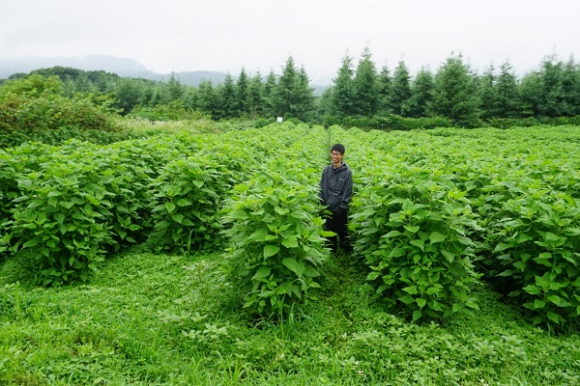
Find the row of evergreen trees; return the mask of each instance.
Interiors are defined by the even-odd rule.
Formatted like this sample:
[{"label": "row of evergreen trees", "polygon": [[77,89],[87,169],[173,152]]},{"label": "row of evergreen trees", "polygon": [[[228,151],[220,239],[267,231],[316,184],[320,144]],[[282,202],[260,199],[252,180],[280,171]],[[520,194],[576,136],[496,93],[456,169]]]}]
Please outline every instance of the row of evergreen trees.
[{"label": "row of evergreen trees", "polygon": [[378,70],[367,47],[356,64],[352,56],[346,55],[332,85],[319,97],[315,97],[304,67],[298,68],[293,58],[289,57],[279,76],[271,72],[265,77],[258,72],[252,76],[243,68],[236,79],[229,73],[223,83],[215,84],[209,80],[203,81],[196,87],[183,85],[173,73],[168,82],[158,82],[141,79],[124,78],[100,71],[87,72],[64,68],[55,68],[35,71],[44,75],[58,75],[64,82],[65,94],[97,92],[114,94],[117,106],[126,114],[141,106],[152,107],[178,101],[186,108],[206,113],[217,119],[239,117],[264,117],[291,116],[306,121],[321,121],[326,117],[369,117],[393,115],[416,118],[437,116],[447,118],[457,125],[474,126],[495,118],[539,118],[571,117],[580,115],[580,66],[572,57],[565,63],[555,55],[547,56],[536,69],[519,78],[508,61],[497,68],[491,65],[480,75],[461,56],[453,54],[434,72],[425,67],[412,77],[404,61],[400,61],[392,72],[386,65]]}]

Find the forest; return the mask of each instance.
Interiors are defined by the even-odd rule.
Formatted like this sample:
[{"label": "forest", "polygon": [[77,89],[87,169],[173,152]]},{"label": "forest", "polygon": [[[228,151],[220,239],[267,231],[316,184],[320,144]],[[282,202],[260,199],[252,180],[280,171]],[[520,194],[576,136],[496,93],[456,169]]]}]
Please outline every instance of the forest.
[{"label": "forest", "polygon": [[447,126],[466,127],[492,126],[501,128],[542,124],[577,124],[580,116],[580,64],[571,56],[566,62],[554,54],[546,56],[536,68],[519,77],[508,60],[499,66],[491,64],[479,75],[461,54],[452,54],[434,71],[425,66],[412,75],[404,61],[399,61],[394,68],[378,67],[367,47],[357,61],[353,56],[345,55],[331,85],[319,96],[314,95],[306,69],[298,66],[290,55],[278,75],[271,71],[266,75],[256,72],[252,73],[244,68],[236,75],[228,74],[223,83],[215,84],[210,80],[203,81],[196,87],[185,85],[172,73],[167,82],[122,77],[102,71],[88,71],[59,67],[35,70],[30,74],[14,74],[5,82],[37,74],[44,77],[57,76],[62,83],[62,95],[72,99],[75,95],[99,95],[108,97],[112,108],[121,115],[156,120],[180,119],[204,116],[215,120],[237,118],[295,118],[304,122],[328,125],[337,124],[367,128],[394,129],[430,128]]}]

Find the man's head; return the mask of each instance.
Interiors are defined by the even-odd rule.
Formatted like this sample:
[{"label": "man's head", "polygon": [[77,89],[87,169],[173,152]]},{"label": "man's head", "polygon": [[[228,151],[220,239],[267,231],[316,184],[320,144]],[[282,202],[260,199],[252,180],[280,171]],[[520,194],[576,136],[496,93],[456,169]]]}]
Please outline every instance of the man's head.
[{"label": "man's head", "polygon": [[344,155],[345,151],[345,147],[341,144],[334,144],[331,149],[331,154],[333,151],[337,151],[342,155]]},{"label": "man's head", "polygon": [[335,168],[339,167],[342,163],[343,157],[344,159],[345,147],[341,144],[336,144],[332,146],[330,154],[331,156],[331,160],[334,168]]}]

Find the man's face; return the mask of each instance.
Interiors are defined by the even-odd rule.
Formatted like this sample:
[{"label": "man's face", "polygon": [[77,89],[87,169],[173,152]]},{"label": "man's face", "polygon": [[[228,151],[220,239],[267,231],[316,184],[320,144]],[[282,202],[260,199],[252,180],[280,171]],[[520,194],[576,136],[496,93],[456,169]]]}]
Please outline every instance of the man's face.
[{"label": "man's face", "polygon": [[340,151],[333,150],[330,154],[332,163],[334,167],[336,167],[341,166],[344,155],[339,152]]}]

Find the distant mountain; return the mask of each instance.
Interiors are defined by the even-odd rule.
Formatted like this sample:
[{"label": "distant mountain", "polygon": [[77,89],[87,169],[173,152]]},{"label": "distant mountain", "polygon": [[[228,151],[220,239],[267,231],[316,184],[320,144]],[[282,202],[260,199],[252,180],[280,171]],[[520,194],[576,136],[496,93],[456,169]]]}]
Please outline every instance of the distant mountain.
[{"label": "distant mountain", "polygon": [[[73,68],[85,71],[103,71],[116,74],[123,77],[137,78],[141,78],[158,81],[167,81],[171,74],[160,74],[149,70],[136,60],[105,55],[89,55],[87,56],[59,57],[30,57],[8,60],[4,60],[0,59],[0,79],[4,79],[16,73],[28,73],[34,70],[45,68],[49,68],[57,66]],[[221,72],[205,71],[176,72],[176,77],[184,84],[195,86],[199,84],[201,80],[210,80],[216,84],[222,82],[225,78],[227,74]]]},{"label": "distant mountain", "polygon": [[[106,55],[88,55],[86,56],[60,57],[29,57],[17,59],[6,60],[0,59],[0,79],[5,79],[16,73],[28,73],[34,70],[58,66],[65,67],[69,67],[85,71],[103,71],[116,74],[123,77],[140,78],[157,81],[167,81],[171,74],[162,74],[151,71],[134,59],[124,58]],[[202,80],[210,80],[215,84],[223,82],[228,74],[214,71],[188,71],[174,73],[181,83],[197,87]],[[320,95],[325,87],[316,85],[310,85],[314,90],[314,95]]]}]

